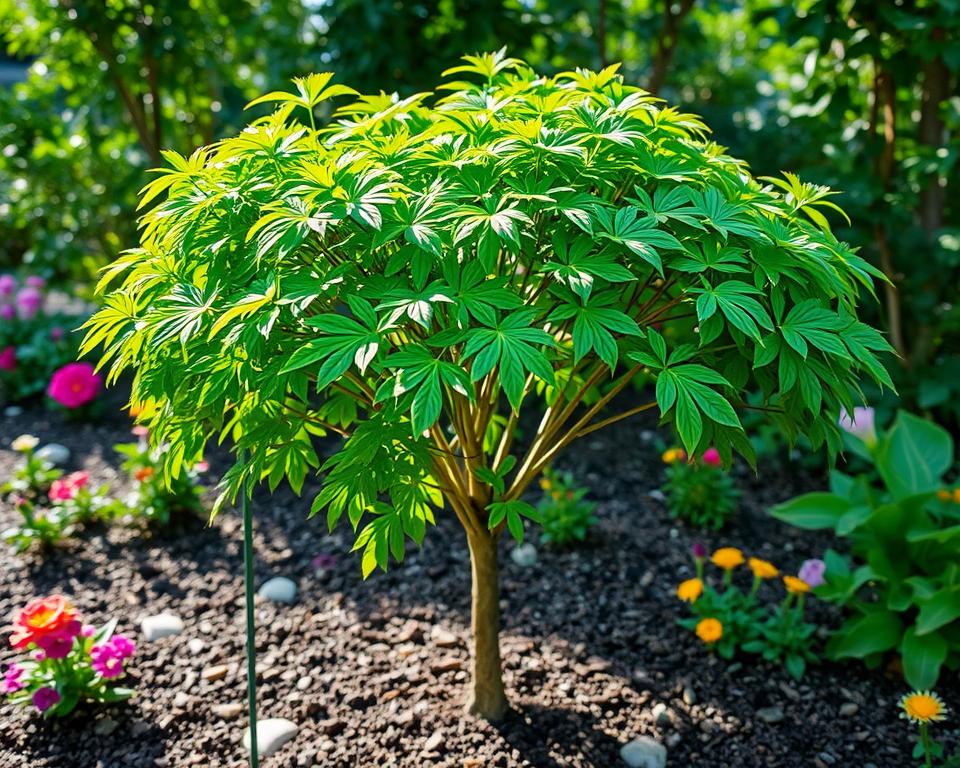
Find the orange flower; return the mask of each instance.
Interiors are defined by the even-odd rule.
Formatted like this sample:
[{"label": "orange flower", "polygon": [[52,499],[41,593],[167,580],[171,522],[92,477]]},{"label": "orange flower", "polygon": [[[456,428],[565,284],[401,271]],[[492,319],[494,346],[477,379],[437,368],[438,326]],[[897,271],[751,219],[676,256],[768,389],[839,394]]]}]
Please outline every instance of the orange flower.
[{"label": "orange flower", "polygon": [[960,487],[957,488],[953,490],[953,499],[955,503],[960,504]]},{"label": "orange flower", "polygon": [[39,645],[48,637],[63,634],[76,620],[76,613],[68,601],[61,595],[54,595],[43,598],[36,598],[14,615],[11,643],[14,648],[22,650],[32,643]]},{"label": "orange flower", "polygon": [[696,626],[696,634],[704,643],[711,644],[720,640],[723,634],[723,626],[721,622],[714,618],[703,618]]},{"label": "orange flower", "polygon": [[952,492],[948,489],[939,489],[936,493],[938,499],[945,502],[950,502],[953,498]]},{"label": "orange flower", "polygon": [[685,461],[687,457],[685,451],[680,448],[670,448],[662,453],[662,461],[667,464],[671,464],[680,461]]},{"label": "orange flower", "polygon": [[134,476],[137,481],[142,482],[148,479],[154,475],[154,469],[151,467],[144,467],[135,471]]},{"label": "orange flower", "polygon": [[810,586],[806,581],[794,576],[788,575],[783,577],[783,579],[786,589],[793,594],[804,594],[810,591]]},{"label": "orange flower", "polygon": [[703,582],[698,578],[691,578],[678,585],[676,592],[677,597],[683,601],[693,603],[703,594]]},{"label": "orange flower", "polygon": [[742,553],[739,549],[731,547],[726,547],[718,549],[714,552],[711,558],[711,562],[718,567],[724,570],[730,571],[744,563],[744,557]]},{"label": "orange flower", "polygon": [[775,578],[779,573],[778,569],[771,563],[762,559],[751,557],[748,561],[748,565],[756,578],[761,579],[768,579]]}]

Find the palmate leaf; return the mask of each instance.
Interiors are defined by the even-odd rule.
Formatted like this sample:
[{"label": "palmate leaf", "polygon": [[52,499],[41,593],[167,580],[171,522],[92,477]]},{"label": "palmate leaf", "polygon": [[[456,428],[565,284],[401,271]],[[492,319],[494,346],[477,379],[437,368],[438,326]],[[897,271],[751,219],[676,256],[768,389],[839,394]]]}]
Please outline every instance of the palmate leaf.
[{"label": "palmate leaf", "polygon": [[641,332],[635,320],[621,311],[610,306],[610,296],[597,296],[587,305],[567,303],[555,310],[550,317],[553,322],[573,319],[572,332],[574,351],[574,363],[579,361],[592,350],[612,371],[616,368],[619,352],[614,333],[623,336],[638,336]]},{"label": "palmate leaf", "polygon": [[641,216],[638,209],[631,207],[621,208],[614,213],[605,207],[596,207],[594,214],[594,220],[597,226],[596,232],[597,236],[623,245],[632,252],[651,265],[662,274],[663,266],[659,251],[673,249],[682,251],[682,245],[671,233],[657,229],[657,219],[653,216]]}]

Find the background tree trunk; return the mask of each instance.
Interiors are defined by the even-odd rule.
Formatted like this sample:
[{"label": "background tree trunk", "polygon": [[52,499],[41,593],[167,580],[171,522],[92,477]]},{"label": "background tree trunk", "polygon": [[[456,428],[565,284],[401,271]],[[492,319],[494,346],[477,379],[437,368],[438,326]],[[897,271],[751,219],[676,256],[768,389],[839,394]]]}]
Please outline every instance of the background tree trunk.
[{"label": "background tree trunk", "polygon": [[497,546],[499,535],[483,532],[468,532],[468,538],[472,567],[472,626],[474,649],[471,689],[467,705],[468,712],[488,720],[500,720],[506,712],[507,704],[503,683],[499,641],[500,617],[499,600],[498,550]]}]

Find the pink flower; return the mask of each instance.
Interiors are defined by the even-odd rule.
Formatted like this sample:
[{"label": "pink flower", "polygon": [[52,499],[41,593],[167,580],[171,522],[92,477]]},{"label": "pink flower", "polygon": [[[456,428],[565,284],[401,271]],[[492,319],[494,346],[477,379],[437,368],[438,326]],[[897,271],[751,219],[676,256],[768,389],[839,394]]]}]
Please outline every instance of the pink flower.
[{"label": "pink flower", "polygon": [[824,577],[826,568],[825,561],[818,559],[810,559],[803,562],[799,570],[798,575],[800,579],[808,584],[811,588],[815,588],[826,582]]},{"label": "pink flower", "polygon": [[53,706],[60,702],[61,698],[59,693],[55,689],[47,687],[43,687],[36,690],[31,698],[34,705],[40,712],[44,712]]},{"label": "pink flower", "polygon": [[16,289],[17,281],[11,274],[2,274],[0,277],[0,296],[9,296],[13,294]]},{"label": "pink flower", "polygon": [[122,635],[115,635],[112,639],[101,645],[94,646],[90,651],[91,661],[91,666],[95,672],[103,678],[108,679],[116,677],[123,673],[123,661],[135,652],[135,644],[128,638]]},{"label": "pink flower", "polygon": [[723,464],[718,450],[714,447],[710,447],[703,453],[702,458],[704,465],[712,467],[719,467]]},{"label": "pink flower", "polygon": [[25,683],[21,679],[24,671],[21,667],[14,663],[8,666],[4,674],[3,680],[0,684],[0,692],[8,694],[13,693],[25,687]]},{"label": "pink flower", "polygon": [[132,434],[140,438],[146,438],[149,434],[149,429],[145,426],[141,425],[137,425],[132,428]]},{"label": "pink flower", "polygon": [[196,472],[201,473],[206,473],[209,469],[209,463],[206,461],[200,461],[195,464],[193,468]]},{"label": "pink flower", "polygon": [[321,553],[313,558],[311,561],[311,566],[317,571],[330,571],[337,565],[337,559],[333,555],[326,553]]},{"label": "pink flower", "polygon": [[93,625],[89,624],[85,624],[81,629],[81,636],[85,638],[89,638],[94,636],[96,629]]},{"label": "pink flower", "polygon": [[1,351],[0,352],[0,370],[11,372],[16,370],[17,366],[17,358],[15,346],[8,346]]},{"label": "pink flower", "polygon": [[36,639],[36,645],[45,652],[47,658],[60,659],[67,657],[74,646],[74,639],[82,632],[82,623],[78,620],[74,619],[58,630],[47,633],[43,636]]},{"label": "pink flower", "polygon": [[877,437],[875,421],[875,409],[868,407],[855,407],[852,416],[843,408],[840,413],[838,423],[843,430],[860,439],[869,446],[873,446],[877,441]]},{"label": "pink flower", "polygon": [[55,326],[50,329],[49,334],[51,340],[56,341],[61,341],[64,337],[65,333],[64,329],[58,326]]},{"label": "pink flower", "polygon": [[11,320],[15,318],[16,312],[15,308],[11,305],[4,305],[0,307],[0,317],[4,320]]},{"label": "pink flower", "polygon": [[63,479],[54,480],[48,493],[48,495],[51,501],[66,501],[75,498],[79,490],[87,485],[89,479],[89,475],[85,470],[72,473]]},{"label": "pink flower", "polygon": [[28,286],[22,289],[17,293],[15,301],[21,319],[28,320],[34,317],[40,309],[43,303],[43,297],[41,293],[37,288]]},{"label": "pink flower", "polygon": [[95,373],[94,366],[89,363],[70,363],[57,370],[52,377],[47,392],[50,397],[65,407],[72,409],[82,406],[94,399],[99,391],[101,382],[100,376]]},{"label": "pink flower", "polygon": [[46,280],[41,276],[36,275],[32,275],[25,278],[25,283],[27,286],[39,289],[43,288],[46,284]]}]

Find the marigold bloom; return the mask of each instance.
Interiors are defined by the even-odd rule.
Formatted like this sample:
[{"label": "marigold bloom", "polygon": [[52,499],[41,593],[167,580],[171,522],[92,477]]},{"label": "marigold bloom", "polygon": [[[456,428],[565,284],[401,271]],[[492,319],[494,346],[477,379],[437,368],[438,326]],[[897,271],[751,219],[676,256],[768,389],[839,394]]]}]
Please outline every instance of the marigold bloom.
[{"label": "marigold bloom", "polygon": [[670,448],[662,453],[662,461],[667,464],[671,464],[680,461],[685,461],[687,457],[685,451],[680,448]]},{"label": "marigold bloom", "polygon": [[101,377],[95,373],[94,366],[89,363],[69,363],[56,371],[52,377],[47,392],[50,397],[67,408],[72,409],[81,407],[95,398],[100,390]]},{"label": "marigold bloom", "polygon": [[761,579],[771,579],[776,577],[779,573],[778,569],[770,562],[756,557],[752,557],[748,559],[748,565],[756,578]]},{"label": "marigold bloom", "polygon": [[75,637],[82,628],[71,605],[63,596],[53,595],[47,597],[34,599],[14,615],[11,643],[14,648],[21,650],[33,643],[50,654],[50,650],[45,645],[47,641],[59,651],[59,641],[68,635]]},{"label": "marigold bloom", "polygon": [[955,503],[960,504],[960,487],[957,488],[953,490],[953,499]]},{"label": "marigold bloom", "polygon": [[944,720],[948,711],[946,706],[937,694],[931,691],[915,691],[904,696],[899,700],[899,705],[902,710],[901,717],[918,724],[924,724]]},{"label": "marigold bloom", "polygon": [[23,434],[14,439],[11,446],[14,451],[21,452],[28,452],[33,450],[39,444],[39,439],[33,435]]},{"label": "marigold bloom", "polygon": [[723,626],[721,622],[714,618],[703,618],[697,625],[695,630],[698,637],[706,644],[711,644],[720,640],[723,634]]},{"label": "marigold bloom", "polygon": [[785,575],[783,579],[786,589],[793,594],[804,594],[809,592],[811,588],[807,582],[800,578],[790,575]]},{"label": "marigold bloom", "polygon": [[726,547],[715,550],[711,558],[711,562],[716,566],[727,571],[732,570],[745,562],[743,554],[739,549],[732,547]]},{"label": "marigold bloom", "polygon": [[677,588],[676,593],[677,597],[683,601],[693,603],[703,594],[703,582],[698,578],[691,578],[680,583]]}]

